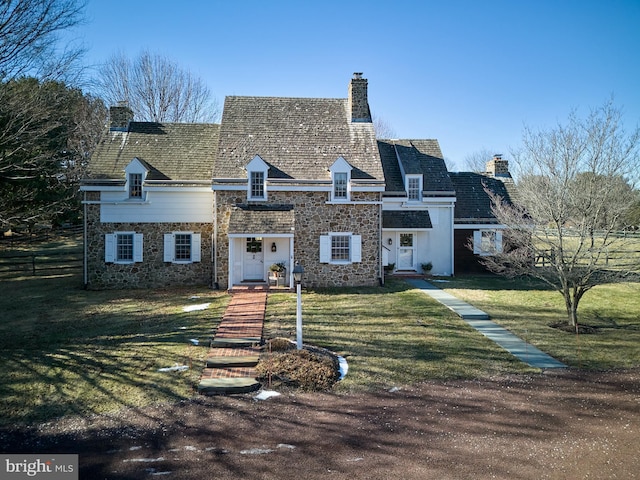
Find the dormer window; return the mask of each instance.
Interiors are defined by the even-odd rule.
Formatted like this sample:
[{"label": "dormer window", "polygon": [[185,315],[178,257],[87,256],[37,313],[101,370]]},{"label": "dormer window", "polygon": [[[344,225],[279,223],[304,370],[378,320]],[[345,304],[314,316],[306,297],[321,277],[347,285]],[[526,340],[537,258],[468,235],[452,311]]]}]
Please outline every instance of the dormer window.
[{"label": "dormer window", "polygon": [[348,174],[345,172],[334,172],[333,191],[333,195],[335,200],[348,200]]},{"label": "dormer window", "polygon": [[264,199],[265,195],[264,180],[264,172],[260,171],[254,171],[250,173],[250,197],[253,199]]},{"label": "dormer window", "polygon": [[406,175],[406,184],[407,194],[408,200],[416,202],[422,200],[422,175]]},{"label": "dormer window", "polygon": [[336,201],[338,202],[350,200],[350,184],[352,167],[343,157],[339,157],[329,169],[332,179],[332,186],[331,201]]},{"label": "dormer window", "polygon": [[143,187],[144,182],[149,170],[148,164],[137,158],[133,158],[129,164],[125,167],[126,191],[129,199],[136,200],[145,200],[145,193]]},{"label": "dormer window", "polygon": [[246,168],[248,175],[248,181],[247,196],[249,201],[265,201],[267,198],[266,182],[269,165],[261,159],[257,154],[248,164]]},{"label": "dormer window", "polygon": [[129,198],[135,198],[142,199],[142,173],[130,173],[128,181],[129,181]]}]

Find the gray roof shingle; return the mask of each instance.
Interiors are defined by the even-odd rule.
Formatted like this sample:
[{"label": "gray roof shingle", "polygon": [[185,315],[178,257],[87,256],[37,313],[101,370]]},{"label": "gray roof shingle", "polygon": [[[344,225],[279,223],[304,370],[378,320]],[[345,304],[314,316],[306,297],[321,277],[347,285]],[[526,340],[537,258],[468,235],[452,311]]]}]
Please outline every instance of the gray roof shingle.
[{"label": "gray roof shingle", "polygon": [[257,154],[270,166],[268,178],[283,178],[317,180],[331,180],[329,168],[340,155],[353,167],[352,179],[384,180],[373,124],[365,122],[351,123],[348,118],[346,99],[285,98],[273,97],[244,97],[232,96],[226,98],[221,125],[218,159],[214,168],[213,177],[218,179],[245,178],[247,174],[244,168]]},{"label": "gray roof shingle", "polygon": [[378,140],[378,146],[385,174],[386,184],[386,193],[405,191],[401,170],[401,166],[406,174],[423,174],[423,192],[453,192],[453,188],[437,139],[403,139],[401,140]]},{"label": "gray roof shingle", "polygon": [[515,184],[509,179],[501,180],[478,173],[466,172],[453,172],[449,174],[455,187],[457,198],[454,213],[455,223],[498,223],[491,209],[491,200],[484,187],[512,203],[515,198]]},{"label": "gray roof shingle", "polygon": [[396,229],[428,229],[432,228],[432,224],[428,210],[415,210],[413,211],[383,211],[382,214],[383,228]]},{"label": "gray roof shingle", "polygon": [[260,205],[238,204],[232,210],[229,225],[229,233],[234,234],[240,234],[258,231],[267,234],[289,234],[293,233],[294,227],[294,210],[292,205]]},{"label": "gray roof shingle", "polygon": [[212,170],[217,151],[219,130],[219,124],[204,124],[131,122],[127,131],[106,131],[99,143],[91,159],[89,167],[89,179],[121,179],[124,175],[124,169],[134,157],[140,160],[150,169],[147,180],[211,180]]}]

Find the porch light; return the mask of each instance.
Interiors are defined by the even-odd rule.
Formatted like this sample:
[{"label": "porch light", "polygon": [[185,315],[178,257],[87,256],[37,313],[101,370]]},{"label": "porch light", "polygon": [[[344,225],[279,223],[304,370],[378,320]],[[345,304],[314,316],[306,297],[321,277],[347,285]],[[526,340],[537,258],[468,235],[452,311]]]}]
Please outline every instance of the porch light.
[{"label": "porch light", "polygon": [[293,277],[296,284],[297,296],[296,323],[297,350],[302,350],[302,313],[301,290],[301,286],[302,276],[304,272],[304,268],[300,264],[299,262],[296,262],[292,271]]},{"label": "porch light", "polygon": [[277,247],[275,242],[272,242],[271,249],[272,252],[276,252],[277,251]]},{"label": "porch light", "polygon": [[388,245],[392,245],[393,241],[391,237],[388,239]]}]

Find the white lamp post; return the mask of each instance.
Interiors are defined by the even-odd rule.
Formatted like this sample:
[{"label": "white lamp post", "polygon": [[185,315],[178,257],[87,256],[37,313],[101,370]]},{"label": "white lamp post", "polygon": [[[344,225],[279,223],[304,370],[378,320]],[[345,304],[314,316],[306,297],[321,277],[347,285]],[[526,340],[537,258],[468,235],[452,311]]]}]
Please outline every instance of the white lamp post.
[{"label": "white lamp post", "polygon": [[297,348],[298,350],[302,349],[302,313],[301,290],[301,286],[302,276],[304,272],[304,268],[300,264],[299,262],[296,262],[292,272],[294,280],[296,284],[297,296],[296,325],[297,339]]}]

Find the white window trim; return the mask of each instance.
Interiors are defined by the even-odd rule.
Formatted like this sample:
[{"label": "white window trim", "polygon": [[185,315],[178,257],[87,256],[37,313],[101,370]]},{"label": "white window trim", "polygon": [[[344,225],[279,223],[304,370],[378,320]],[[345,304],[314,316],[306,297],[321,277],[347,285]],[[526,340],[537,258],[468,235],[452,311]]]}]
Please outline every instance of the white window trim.
[{"label": "white window trim", "polygon": [[[144,184],[148,171],[138,158],[133,158],[125,168],[125,189],[128,200],[135,202],[144,202],[146,199],[146,191]],[[130,195],[131,189],[131,174],[137,174],[141,175],[141,196],[137,197],[133,197]]]},{"label": "white window trim", "polygon": [[[503,249],[502,240],[502,231],[495,229],[485,229],[481,230],[475,230],[473,233],[473,253],[482,256],[490,256],[494,255],[498,253],[502,253]],[[483,249],[482,241],[484,233],[495,233],[495,244],[489,249]]]},{"label": "white window trim", "polygon": [[[334,203],[343,203],[351,201],[352,186],[351,175],[353,167],[342,157],[338,157],[329,169],[331,176],[332,185],[331,186],[331,194],[330,201]],[[346,174],[346,183],[347,181],[346,197],[336,197],[335,193],[336,189],[336,180],[335,178],[337,173]]]},{"label": "white window trim", "polygon": [[[405,177],[405,187],[407,195],[408,202],[422,202],[422,193],[424,189],[423,180],[423,175],[419,174],[407,174]],[[410,194],[409,185],[410,179],[417,179],[419,184],[418,197],[417,199],[411,198]]]},{"label": "white window trim", "polygon": [[[330,232],[326,235],[320,235],[320,263],[325,263],[339,265],[346,265],[354,263],[360,263],[362,260],[362,240],[361,235],[356,235],[351,232]],[[346,236],[350,237],[349,252],[349,260],[334,260],[331,258],[332,236]]]},{"label": "white window trim", "polygon": [[[108,234],[105,234],[105,263],[122,264],[130,264],[143,262],[143,234],[136,233],[132,231],[123,231],[121,232],[116,232]],[[117,237],[120,235],[133,235],[133,260],[117,260]]]},{"label": "white window trim", "polygon": [[[201,235],[202,234],[188,231],[177,231],[164,234],[164,242],[163,261],[167,263],[178,264],[188,264],[201,262]],[[191,236],[191,258],[188,260],[176,260],[175,255],[175,236],[179,234]]]},{"label": "white window trim", "polygon": [[[247,175],[247,201],[267,201],[268,193],[267,187],[268,171],[269,167],[259,155],[257,155],[246,165]],[[262,185],[263,195],[259,197],[252,195],[252,173],[263,173],[263,183]]]}]

